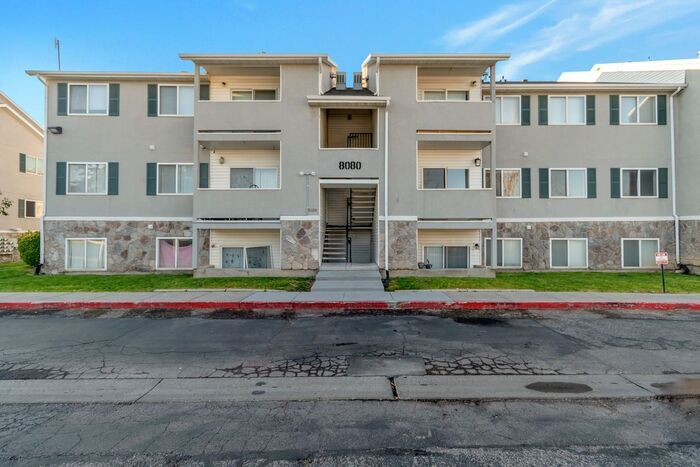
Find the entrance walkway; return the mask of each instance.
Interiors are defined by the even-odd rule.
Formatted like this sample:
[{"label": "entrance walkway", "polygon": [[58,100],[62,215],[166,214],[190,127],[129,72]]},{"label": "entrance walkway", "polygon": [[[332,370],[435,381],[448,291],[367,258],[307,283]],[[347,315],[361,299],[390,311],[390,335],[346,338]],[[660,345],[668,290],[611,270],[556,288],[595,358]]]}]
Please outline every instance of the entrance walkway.
[{"label": "entrance walkway", "polygon": [[316,279],[312,287],[311,292],[383,292],[384,289],[378,267],[374,264],[331,263],[323,263],[316,277]]}]

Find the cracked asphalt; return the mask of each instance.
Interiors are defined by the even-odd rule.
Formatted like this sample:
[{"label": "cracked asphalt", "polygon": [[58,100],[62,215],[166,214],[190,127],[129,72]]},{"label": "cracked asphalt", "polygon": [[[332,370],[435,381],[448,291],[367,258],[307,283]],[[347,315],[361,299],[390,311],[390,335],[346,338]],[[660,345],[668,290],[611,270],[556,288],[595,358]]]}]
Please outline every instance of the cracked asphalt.
[{"label": "cracked asphalt", "polygon": [[[0,464],[82,464],[94,462],[121,465],[228,465],[390,465],[491,464],[513,465],[558,464],[687,465],[700,463],[700,407],[696,399],[681,400],[613,401],[490,402],[486,403],[377,401],[85,404],[0,404]],[[150,318],[144,315],[110,318],[100,314],[5,314],[0,317],[0,379],[210,378],[319,377],[429,375],[502,375],[700,374],[700,313],[685,312],[531,312],[461,315],[457,317],[370,315],[276,319],[213,319],[205,317]]]}]

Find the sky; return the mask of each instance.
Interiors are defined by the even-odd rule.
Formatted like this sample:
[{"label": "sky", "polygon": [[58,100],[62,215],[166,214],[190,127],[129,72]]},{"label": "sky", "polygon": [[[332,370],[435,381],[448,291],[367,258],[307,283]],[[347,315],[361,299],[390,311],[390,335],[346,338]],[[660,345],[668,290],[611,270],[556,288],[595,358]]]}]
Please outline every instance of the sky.
[{"label": "sky", "polygon": [[0,89],[36,119],[43,123],[44,104],[43,87],[37,79],[25,75],[26,69],[57,70],[57,62],[54,38],[60,38],[62,70],[78,71],[193,71],[192,63],[180,60],[178,53],[328,53],[345,72],[359,71],[368,53],[511,53],[511,59],[497,67],[497,76],[509,79],[556,80],[561,72],[587,70],[596,63],[683,58],[695,58],[700,48],[700,0],[528,0],[518,1],[436,0],[412,1],[375,0],[371,3],[354,0],[336,1],[178,0],[161,1],[103,0],[2,0],[2,27],[0,31]]}]

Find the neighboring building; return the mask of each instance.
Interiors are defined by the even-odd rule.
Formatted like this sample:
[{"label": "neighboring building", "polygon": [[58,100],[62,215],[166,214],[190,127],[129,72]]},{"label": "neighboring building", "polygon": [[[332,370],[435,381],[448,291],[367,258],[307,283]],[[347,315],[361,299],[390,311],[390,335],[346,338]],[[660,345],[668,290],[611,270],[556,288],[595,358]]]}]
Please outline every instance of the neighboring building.
[{"label": "neighboring building", "polygon": [[7,216],[0,215],[0,262],[19,259],[16,249],[16,240],[21,233],[31,230],[39,230],[43,206],[44,141],[44,135],[42,127],[2,92],[0,92],[0,164],[2,168],[0,175],[0,200],[6,199],[11,202]]},{"label": "neighboring building", "polygon": [[[691,176],[700,170],[697,154],[697,121],[689,101],[697,102],[694,71],[682,72],[686,81],[493,82],[496,64],[509,55],[370,55],[350,81],[327,55],[184,55],[180,58],[194,62],[195,73],[28,72],[46,83],[48,126],[47,205],[44,220],[44,261],[47,272],[195,270],[200,274],[312,273],[324,262],[375,263],[398,273],[431,264],[431,274],[489,266],[494,255],[497,267],[535,270],[653,268],[656,250],[676,251],[674,205],[679,211],[681,261],[697,258],[698,198]],[[675,185],[673,130],[679,176]]]}]

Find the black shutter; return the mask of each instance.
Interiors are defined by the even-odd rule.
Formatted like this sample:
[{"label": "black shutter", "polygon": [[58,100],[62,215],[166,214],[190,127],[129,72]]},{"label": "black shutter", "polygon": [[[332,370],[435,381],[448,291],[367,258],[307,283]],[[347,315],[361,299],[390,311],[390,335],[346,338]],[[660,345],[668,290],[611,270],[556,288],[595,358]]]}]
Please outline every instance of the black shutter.
[{"label": "black shutter", "polygon": [[586,95],[586,125],[595,125],[596,121],[595,112],[596,112],[595,103],[596,95]]},{"label": "black shutter", "polygon": [[522,198],[531,198],[531,172],[530,168],[522,168],[521,173],[522,181],[521,179],[522,192],[521,194]]},{"label": "black shutter", "polygon": [[66,195],[66,162],[56,162],[56,195]]},{"label": "black shutter", "polygon": [[200,95],[199,100],[210,100],[210,85],[208,84],[201,84],[200,87]]},{"label": "black shutter", "polygon": [[657,95],[657,121],[658,125],[667,125],[667,95]]},{"label": "black shutter", "polygon": [[531,114],[530,95],[522,95],[521,98],[521,125],[525,126],[529,126],[531,122]]},{"label": "black shutter", "polygon": [[538,98],[538,121],[539,125],[548,125],[548,95],[539,95]]},{"label": "black shutter", "polygon": [[658,192],[659,198],[668,198],[668,168],[658,168]]},{"label": "black shutter", "polygon": [[620,168],[610,168],[611,191],[611,198],[620,198]]},{"label": "black shutter", "polygon": [[57,115],[62,116],[66,116],[68,107],[68,87],[67,83],[57,83]]},{"label": "black shutter", "polygon": [[587,168],[587,198],[597,198],[597,191],[596,168]]},{"label": "black shutter", "polygon": [[119,116],[120,96],[120,84],[116,83],[109,83],[109,116]]},{"label": "black shutter", "polygon": [[22,153],[20,153],[19,156],[19,170],[21,173],[25,173],[26,171],[26,155]]},{"label": "black shutter", "polygon": [[146,177],[147,187],[147,196],[153,196],[157,195],[157,163],[147,163],[147,173]]},{"label": "black shutter", "polygon": [[158,84],[148,84],[147,99],[147,115],[150,117],[158,117]]},{"label": "black shutter", "polygon": [[199,163],[199,188],[209,188],[209,163]]},{"label": "black shutter", "polygon": [[539,198],[549,198],[549,169],[545,168],[539,168]]},{"label": "black shutter", "polygon": [[469,187],[469,169],[465,169],[465,188],[468,189]]},{"label": "black shutter", "polygon": [[619,125],[620,119],[620,114],[619,116],[620,108],[620,95],[610,95],[610,125]]},{"label": "black shutter", "polygon": [[119,162],[108,162],[108,186],[107,195],[119,195],[119,188],[118,190],[119,183]]},{"label": "black shutter", "polygon": [[18,199],[18,218],[25,218],[25,200],[23,199]]}]

